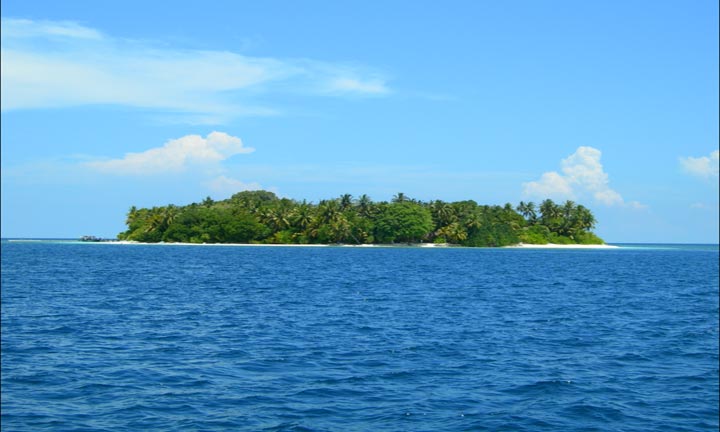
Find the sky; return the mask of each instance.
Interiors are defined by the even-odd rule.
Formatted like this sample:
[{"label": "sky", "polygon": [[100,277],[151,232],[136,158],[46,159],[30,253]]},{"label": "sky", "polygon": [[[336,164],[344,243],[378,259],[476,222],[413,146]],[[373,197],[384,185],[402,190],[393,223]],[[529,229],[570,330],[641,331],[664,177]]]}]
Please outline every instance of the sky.
[{"label": "sky", "polygon": [[365,1],[127,1],[122,2],[3,0],[1,10],[1,235],[5,238],[77,238],[85,234],[113,238],[122,231],[129,206],[185,205],[205,198],[224,199],[242,190],[266,189],[284,197],[315,202],[347,193],[383,201],[400,192],[417,200],[472,200],[485,204],[573,200],[590,208],[599,220],[595,232],[608,242],[683,243],[718,243],[718,214],[718,5],[716,1],[422,1],[369,2]]}]

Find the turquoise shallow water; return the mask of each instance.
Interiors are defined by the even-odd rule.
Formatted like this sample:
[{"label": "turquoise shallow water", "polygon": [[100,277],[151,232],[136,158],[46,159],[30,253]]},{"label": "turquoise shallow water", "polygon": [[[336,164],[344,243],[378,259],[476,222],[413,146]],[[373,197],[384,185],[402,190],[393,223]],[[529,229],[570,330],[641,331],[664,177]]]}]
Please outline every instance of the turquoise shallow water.
[{"label": "turquoise shallow water", "polygon": [[718,427],[718,246],[634,245],[612,250],[445,249],[427,248],[283,248],[159,246],[31,242],[2,242],[2,430],[135,430],[401,431],[518,430],[717,431]]}]

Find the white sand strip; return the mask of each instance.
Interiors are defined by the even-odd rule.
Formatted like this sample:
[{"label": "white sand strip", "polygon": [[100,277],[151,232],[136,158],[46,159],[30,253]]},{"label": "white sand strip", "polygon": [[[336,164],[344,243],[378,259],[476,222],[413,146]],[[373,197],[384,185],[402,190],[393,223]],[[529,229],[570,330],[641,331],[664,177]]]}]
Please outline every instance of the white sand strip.
[{"label": "white sand strip", "polygon": [[327,244],[260,244],[238,243],[193,243],[171,242],[147,243],[132,241],[112,241],[110,242],[101,242],[97,244],[106,244],[139,245],[146,245],[153,246],[157,245],[162,246],[227,246],[250,247],[327,247]]},{"label": "white sand strip", "polygon": [[[163,246],[213,246],[217,247],[222,246],[249,247],[351,247],[360,247],[364,248],[373,247],[396,247],[400,248],[409,247],[440,248],[448,248],[463,247],[446,244],[421,243],[409,244],[405,243],[391,244],[318,244],[260,244],[238,243],[169,243],[145,243],[134,241],[110,241],[108,242],[90,242],[91,244],[138,245]],[[549,249],[615,249],[619,248],[618,246],[603,244],[597,245],[567,244],[532,244],[520,243],[516,245],[504,246],[504,248]]]},{"label": "white sand strip", "polygon": [[522,248],[545,249],[615,249],[619,248],[618,246],[603,244],[591,244],[587,245],[583,244],[534,244],[518,243],[520,244],[505,247],[510,248]]}]

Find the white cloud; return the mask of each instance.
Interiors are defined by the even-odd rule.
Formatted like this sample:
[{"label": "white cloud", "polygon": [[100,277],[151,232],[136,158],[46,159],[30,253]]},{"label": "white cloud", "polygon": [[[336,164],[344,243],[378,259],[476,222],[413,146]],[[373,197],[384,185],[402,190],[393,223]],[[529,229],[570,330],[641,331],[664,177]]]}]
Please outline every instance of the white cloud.
[{"label": "white cloud", "polygon": [[330,92],[348,92],[361,94],[378,95],[387,94],[389,90],[383,81],[378,79],[363,81],[351,78],[338,78],[331,81],[328,87]]},{"label": "white cloud", "polygon": [[544,173],[538,181],[525,183],[523,185],[525,194],[529,196],[533,196],[560,199],[564,198],[569,199],[575,199],[571,186],[566,178],[554,171]]},{"label": "white cloud", "polygon": [[637,201],[633,201],[626,203],[627,206],[633,209],[639,210],[648,209],[648,206]]},{"label": "white cloud", "polygon": [[198,135],[189,135],[168,141],[164,146],[150,149],[140,153],[128,153],[121,159],[87,162],[85,165],[102,172],[127,175],[142,175],[172,172],[180,172],[193,165],[214,165],[234,155],[253,152],[254,148],[244,147],[240,138],[234,137],[222,132],[212,132],[205,138]]},{"label": "white cloud", "polygon": [[73,22],[63,21],[56,22],[52,21],[35,21],[24,19],[2,19],[2,34],[3,38],[7,37],[20,38],[42,37],[46,35],[50,36],[85,39],[99,39],[103,36],[97,31]]},{"label": "white cloud", "polygon": [[709,179],[714,178],[718,178],[719,174],[719,167],[720,151],[716,150],[711,152],[709,156],[693,157],[681,157],[680,162],[683,169],[686,173],[699,177]]},{"label": "white cloud", "polygon": [[211,180],[205,182],[204,185],[214,192],[221,195],[227,195],[243,191],[260,190],[264,189],[260,184],[255,182],[247,183],[222,175]]},{"label": "white cloud", "polygon": [[635,209],[645,208],[645,206],[635,201],[626,203],[618,192],[609,187],[609,179],[600,162],[601,156],[601,151],[592,147],[581,146],[569,157],[561,161],[561,168],[562,174],[554,171],[544,173],[539,180],[523,183],[523,192],[526,196],[539,198],[566,199],[577,199],[583,196],[589,195],[597,202],[608,206],[617,205],[625,205]]},{"label": "white cloud", "polygon": [[253,100],[262,100],[262,95],[271,92],[309,92],[316,95],[348,95],[361,94],[380,95],[390,93],[385,80],[376,73],[368,73],[356,67],[312,60],[299,61],[245,56],[228,51],[207,51],[160,48],[144,41],[130,41],[106,36],[93,29],[69,22],[34,21],[2,18],[1,73],[1,106],[3,111],[20,109],[53,108],[93,104],[113,104],[158,109],[179,113],[186,118],[202,118],[205,123],[220,122],[242,115],[264,115],[277,113],[278,109],[248,102],[251,92]]}]

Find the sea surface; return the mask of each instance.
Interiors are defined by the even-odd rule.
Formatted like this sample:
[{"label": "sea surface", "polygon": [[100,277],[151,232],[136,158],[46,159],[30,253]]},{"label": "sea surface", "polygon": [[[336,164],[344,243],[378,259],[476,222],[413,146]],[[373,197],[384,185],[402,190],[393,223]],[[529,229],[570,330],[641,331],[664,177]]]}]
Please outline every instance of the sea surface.
[{"label": "sea surface", "polygon": [[2,241],[2,431],[226,431],[718,431],[718,247],[697,245],[629,245],[609,250],[474,249],[470,248],[209,247]]}]

